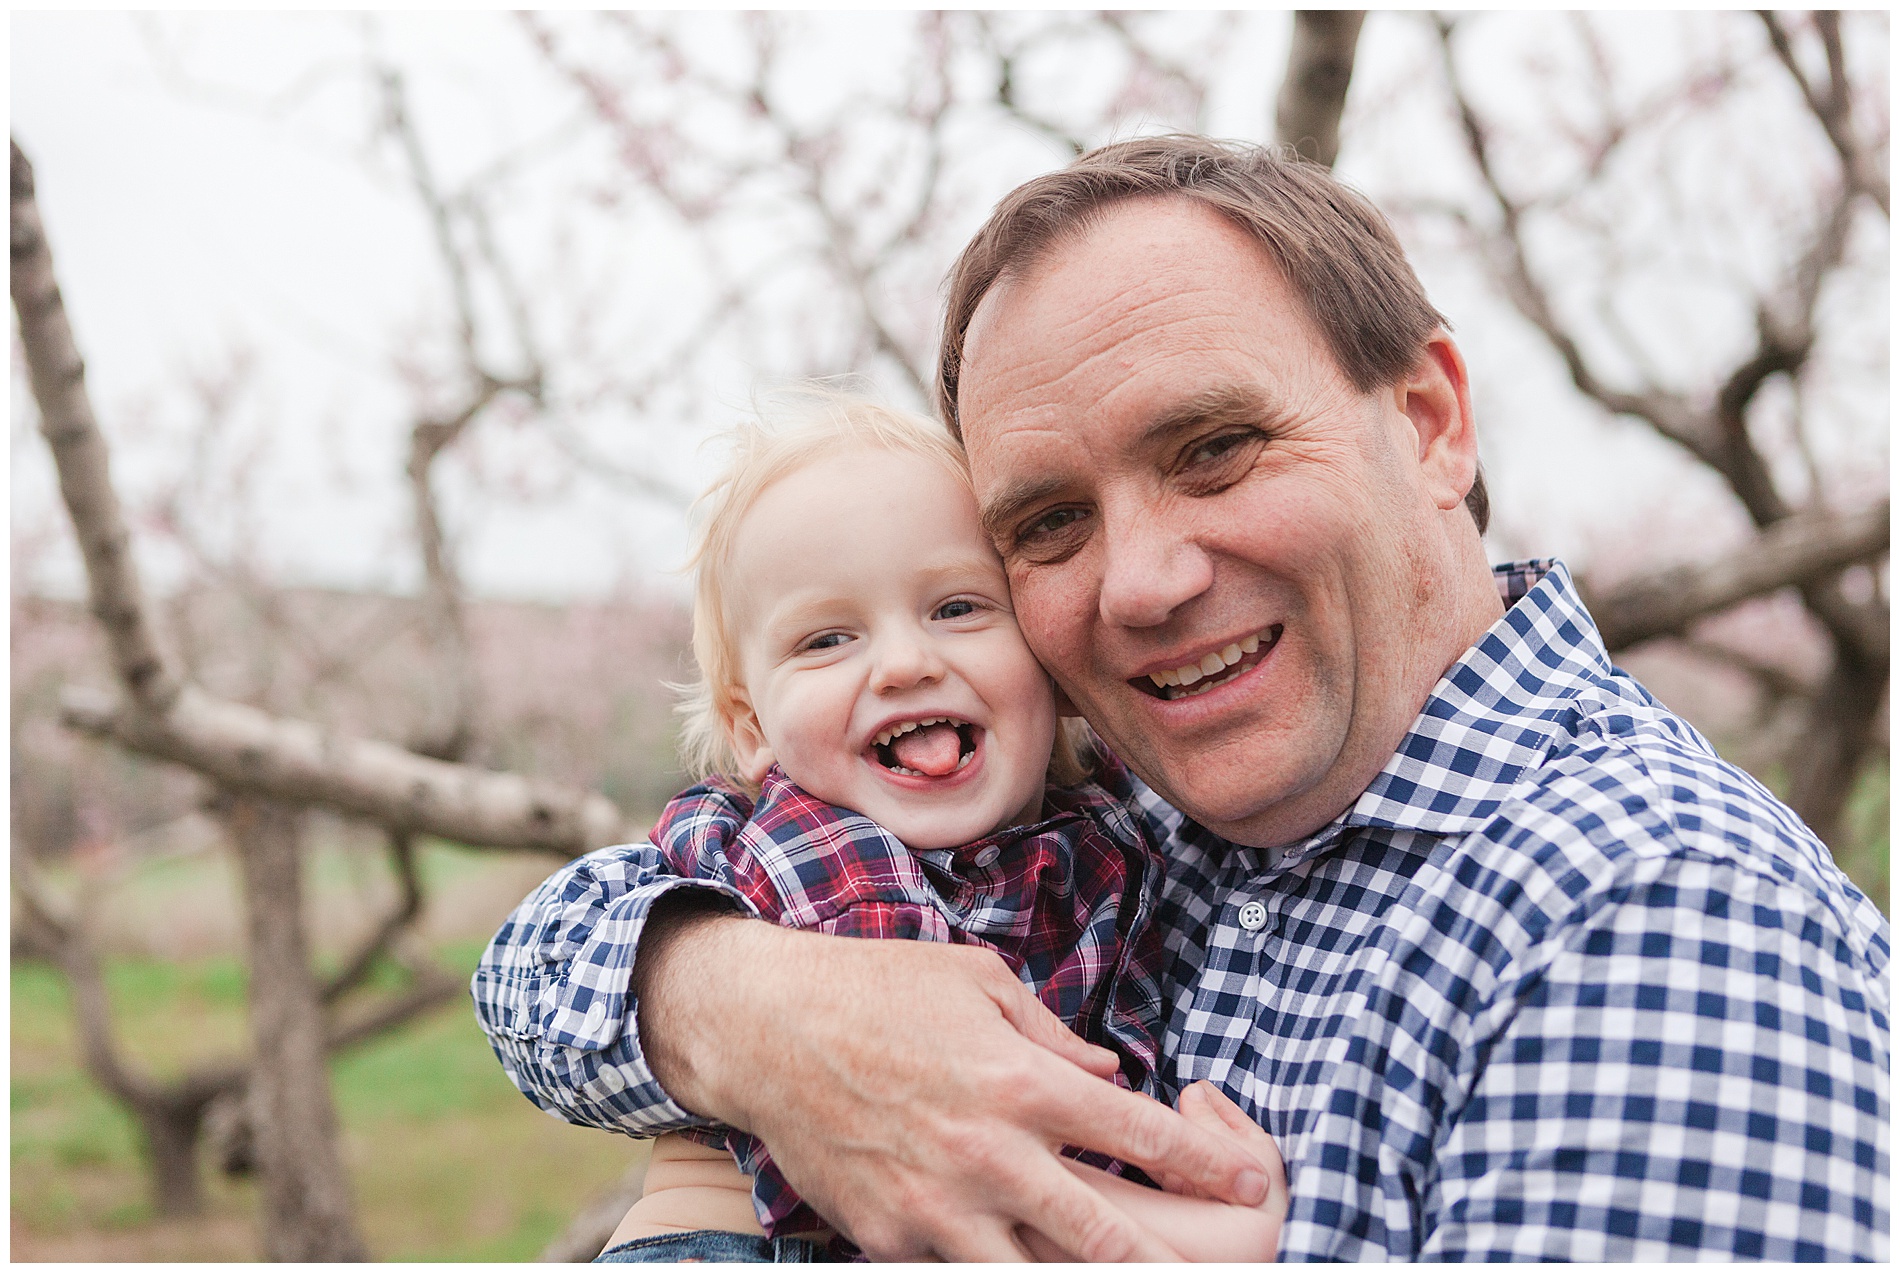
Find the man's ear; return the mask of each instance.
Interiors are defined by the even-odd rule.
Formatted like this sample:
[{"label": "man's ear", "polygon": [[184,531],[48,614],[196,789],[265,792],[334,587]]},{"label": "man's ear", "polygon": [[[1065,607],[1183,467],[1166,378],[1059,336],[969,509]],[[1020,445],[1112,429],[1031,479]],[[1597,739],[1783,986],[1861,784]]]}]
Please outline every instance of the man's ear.
[{"label": "man's ear", "polygon": [[1426,486],[1438,508],[1448,511],[1460,507],[1476,479],[1479,453],[1467,373],[1462,354],[1443,328],[1433,333],[1413,370],[1394,389],[1397,407],[1410,422],[1416,439],[1418,462]]},{"label": "man's ear", "polygon": [[749,700],[741,694],[735,696],[733,710],[724,722],[729,741],[739,765],[739,776],[755,786],[759,784],[776,759],[771,745],[765,736]]}]

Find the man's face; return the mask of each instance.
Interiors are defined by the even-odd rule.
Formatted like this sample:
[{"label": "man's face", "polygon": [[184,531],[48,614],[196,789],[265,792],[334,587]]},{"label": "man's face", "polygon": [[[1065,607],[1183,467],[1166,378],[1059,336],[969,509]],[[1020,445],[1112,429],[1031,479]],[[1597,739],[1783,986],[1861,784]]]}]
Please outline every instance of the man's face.
[{"label": "man's face", "polygon": [[1217,213],[1182,199],[1131,200],[986,296],[971,325],[960,380],[959,412],[986,525],[1006,563],[1019,622],[1032,648],[1111,747],[1170,801],[1232,840],[1265,845],[1296,839],[1337,816],[1382,768],[1444,664],[1431,622],[1446,510],[1464,495],[1424,469],[1417,397],[1403,385],[1366,394],[1354,389],[1266,252]]}]

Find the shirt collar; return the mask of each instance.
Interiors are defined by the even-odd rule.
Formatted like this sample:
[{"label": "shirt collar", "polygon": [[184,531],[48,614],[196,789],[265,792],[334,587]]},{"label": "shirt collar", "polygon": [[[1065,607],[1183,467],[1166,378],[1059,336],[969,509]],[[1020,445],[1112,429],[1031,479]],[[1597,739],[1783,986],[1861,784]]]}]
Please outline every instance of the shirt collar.
[{"label": "shirt collar", "polygon": [[1473,832],[1494,817],[1525,773],[1537,766],[1564,722],[1574,716],[1577,696],[1612,671],[1608,653],[1562,562],[1546,558],[1494,566],[1494,578],[1508,610],[1440,679],[1385,767],[1344,815],[1311,835],[1272,854],[1273,871],[1291,869],[1336,845],[1353,828],[1373,827],[1452,835]]}]

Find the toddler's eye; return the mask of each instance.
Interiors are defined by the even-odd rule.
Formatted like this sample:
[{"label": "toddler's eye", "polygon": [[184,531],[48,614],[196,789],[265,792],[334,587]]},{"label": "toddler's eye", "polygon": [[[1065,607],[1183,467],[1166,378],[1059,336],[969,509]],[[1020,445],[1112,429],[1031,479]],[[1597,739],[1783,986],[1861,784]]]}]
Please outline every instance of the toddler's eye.
[{"label": "toddler's eye", "polygon": [[802,643],[799,648],[803,651],[819,651],[834,648],[847,642],[851,639],[848,634],[839,632],[831,632],[817,635]]},{"label": "toddler's eye", "polygon": [[976,612],[977,608],[973,602],[962,599],[956,599],[944,603],[937,608],[932,617],[936,619],[953,619],[965,617]]}]

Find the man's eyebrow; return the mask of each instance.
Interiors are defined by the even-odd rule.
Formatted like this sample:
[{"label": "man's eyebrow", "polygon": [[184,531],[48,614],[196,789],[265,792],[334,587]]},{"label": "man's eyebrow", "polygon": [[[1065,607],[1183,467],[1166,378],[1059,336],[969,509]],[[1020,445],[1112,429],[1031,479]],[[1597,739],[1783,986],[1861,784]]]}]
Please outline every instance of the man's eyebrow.
[{"label": "man's eyebrow", "polygon": [[995,544],[1001,545],[1013,523],[1025,509],[1043,501],[1067,485],[1066,480],[1058,477],[1030,477],[1010,482],[983,502],[980,509],[980,518],[983,530]]},{"label": "man's eyebrow", "polygon": [[1279,414],[1273,403],[1255,386],[1232,384],[1205,390],[1159,414],[1137,437],[1133,448],[1139,453],[1149,453],[1167,448],[1180,434],[1237,425],[1259,426]]}]

